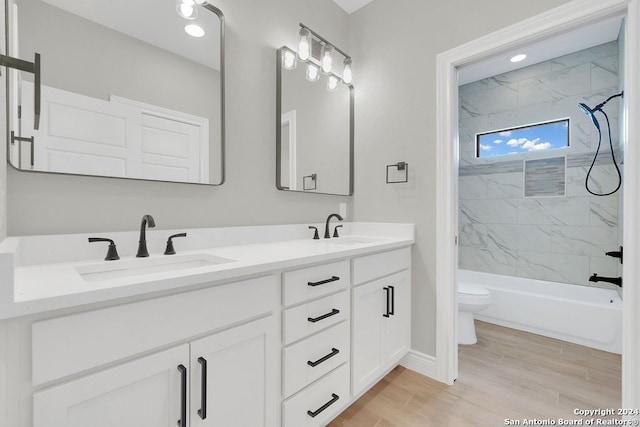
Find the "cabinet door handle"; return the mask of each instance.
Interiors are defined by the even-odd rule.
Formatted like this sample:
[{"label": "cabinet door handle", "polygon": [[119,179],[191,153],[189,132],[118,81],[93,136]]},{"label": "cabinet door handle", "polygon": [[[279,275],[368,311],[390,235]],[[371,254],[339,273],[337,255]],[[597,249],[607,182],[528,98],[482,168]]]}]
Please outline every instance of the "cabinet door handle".
[{"label": "cabinet door handle", "polygon": [[389,312],[390,315],[394,315],[395,307],[395,287],[393,286],[389,286],[390,291],[391,303],[391,308]]},{"label": "cabinet door handle", "polygon": [[183,427],[187,427],[187,374],[187,369],[184,365],[180,364],[177,368],[181,375],[181,400],[180,419],[178,422],[178,426]]},{"label": "cabinet door handle", "polygon": [[308,410],[307,413],[310,417],[314,418],[315,417],[325,410],[334,403],[339,400],[339,396],[337,394],[333,393],[332,394],[332,399],[319,408],[315,411]]},{"label": "cabinet door handle", "polygon": [[315,361],[307,361],[308,365],[314,367],[324,362],[334,356],[338,354],[339,354],[339,350],[335,348],[332,348],[332,350],[330,353]]},{"label": "cabinet door handle", "polygon": [[336,276],[332,276],[331,278],[316,282],[307,282],[308,286],[312,286],[313,287],[340,280],[340,277]]},{"label": "cabinet door handle", "polygon": [[312,323],[315,323],[322,320],[340,313],[341,312],[337,309],[332,309],[332,311],[330,312],[315,318],[308,317],[308,321]]},{"label": "cabinet door handle", "polygon": [[383,314],[383,317],[389,318],[391,313],[390,312],[390,291],[389,287],[383,287],[384,290],[386,295],[386,312],[387,313]]},{"label": "cabinet door handle", "polygon": [[198,361],[201,365],[201,408],[197,412],[199,416],[200,416],[202,420],[206,419],[207,403],[207,360],[202,357],[198,357]]}]

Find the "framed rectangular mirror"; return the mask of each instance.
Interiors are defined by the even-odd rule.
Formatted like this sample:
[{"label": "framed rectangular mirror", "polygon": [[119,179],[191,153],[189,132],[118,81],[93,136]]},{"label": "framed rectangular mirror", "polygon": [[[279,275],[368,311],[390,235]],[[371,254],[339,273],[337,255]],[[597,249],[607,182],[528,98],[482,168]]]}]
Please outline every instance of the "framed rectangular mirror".
[{"label": "framed rectangular mirror", "polygon": [[[188,1],[185,7],[197,17],[188,20],[179,15],[181,7],[175,0],[5,0],[7,15],[7,56],[28,60],[40,53],[40,127],[34,130],[34,79],[32,74],[14,70],[6,73],[9,84],[8,133],[8,162],[19,170],[215,185],[223,184],[225,178],[224,161],[224,16],[220,10],[208,4],[198,5]],[[188,35],[189,25],[198,25],[202,34]]]},{"label": "framed rectangular mirror", "polygon": [[276,185],[279,190],[307,192],[341,195],[351,195],[353,191],[354,88],[339,81],[335,89],[328,90],[327,75],[321,75],[317,81],[309,81],[306,77],[308,63],[300,62],[295,66],[285,68],[283,61],[285,54],[296,55],[291,49],[284,46],[277,50],[276,153]]}]

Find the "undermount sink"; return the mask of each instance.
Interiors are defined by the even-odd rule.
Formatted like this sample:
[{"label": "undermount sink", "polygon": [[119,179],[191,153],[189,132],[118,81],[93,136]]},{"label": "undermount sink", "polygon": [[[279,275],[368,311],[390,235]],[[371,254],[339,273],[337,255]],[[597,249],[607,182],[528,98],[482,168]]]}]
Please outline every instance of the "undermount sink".
[{"label": "undermount sink", "polygon": [[186,254],[188,255],[167,256],[148,258],[138,258],[129,260],[113,261],[106,261],[98,263],[78,266],[75,268],[79,275],[87,282],[91,282],[156,273],[167,272],[209,266],[231,262],[233,262],[233,260],[206,254]]},{"label": "undermount sink", "polygon": [[384,239],[359,236],[344,236],[346,237],[341,237],[324,240],[324,242],[339,245],[351,246],[356,245],[367,244],[379,242]]}]

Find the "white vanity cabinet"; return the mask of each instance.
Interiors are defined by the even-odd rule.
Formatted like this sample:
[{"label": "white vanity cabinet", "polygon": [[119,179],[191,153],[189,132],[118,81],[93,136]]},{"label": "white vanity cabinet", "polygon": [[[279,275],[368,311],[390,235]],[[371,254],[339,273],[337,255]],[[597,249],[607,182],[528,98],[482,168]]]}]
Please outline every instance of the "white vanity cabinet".
[{"label": "white vanity cabinet", "polygon": [[117,426],[156,427],[175,427],[183,409],[187,407],[187,396],[182,389],[183,374],[178,370],[178,365],[186,368],[189,364],[189,349],[187,344],[163,351],[90,375],[35,393],[33,400],[34,409],[33,420],[33,427],[113,427]]},{"label": "white vanity cabinet", "polygon": [[399,361],[410,349],[411,295],[410,272],[410,249],[399,250],[353,259],[353,271],[354,287],[352,291],[353,320],[352,343],[352,392],[355,397],[368,388]]},{"label": "white vanity cabinet", "polygon": [[242,426],[275,427],[277,423],[277,375],[271,367],[277,363],[278,342],[275,310],[277,306],[277,280],[274,275],[245,281],[37,322],[32,325],[33,359],[33,383],[38,387],[33,396],[33,427],[109,427]]},{"label": "white vanity cabinet", "polygon": [[349,260],[330,263],[283,273],[283,335],[282,366],[283,378],[282,391],[284,400],[282,426],[287,427],[313,427],[325,425],[327,421],[333,419],[350,401],[349,383],[350,349],[350,312],[349,308],[350,264]]}]

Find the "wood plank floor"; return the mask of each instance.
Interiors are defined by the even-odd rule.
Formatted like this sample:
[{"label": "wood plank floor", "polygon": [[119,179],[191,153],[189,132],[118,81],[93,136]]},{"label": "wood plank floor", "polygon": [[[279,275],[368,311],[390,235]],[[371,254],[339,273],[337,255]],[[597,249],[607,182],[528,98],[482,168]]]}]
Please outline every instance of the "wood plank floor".
[{"label": "wood plank floor", "polygon": [[[459,377],[453,386],[448,386],[402,367],[395,369],[331,423],[329,427],[413,427],[442,426],[507,426],[506,419],[522,421],[526,419],[551,420],[584,418],[573,414],[575,409],[592,409],[619,408],[621,403],[621,356],[561,341],[482,322],[476,321],[478,344],[471,346],[459,346]],[[583,417],[605,419],[610,417]]]}]

